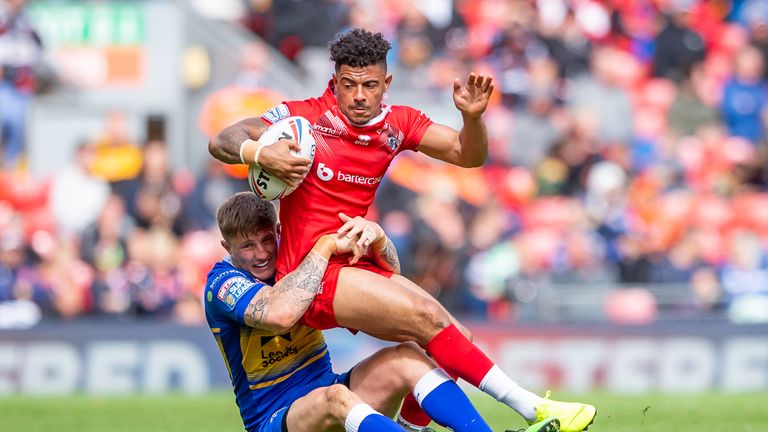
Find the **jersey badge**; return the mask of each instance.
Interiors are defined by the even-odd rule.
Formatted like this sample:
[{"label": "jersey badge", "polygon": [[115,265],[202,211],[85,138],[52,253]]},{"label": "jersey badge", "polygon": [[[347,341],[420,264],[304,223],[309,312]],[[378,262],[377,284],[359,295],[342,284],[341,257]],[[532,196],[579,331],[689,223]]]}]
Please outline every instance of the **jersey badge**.
[{"label": "jersey badge", "polygon": [[389,134],[387,140],[387,147],[394,152],[395,152],[400,145],[401,144],[401,140],[393,134]]},{"label": "jersey badge", "polygon": [[234,309],[235,305],[241,296],[255,285],[245,277],[232,277],[224,282],[218,291],[217,298],[226,304],[230,309]]},{"label": "jersey badge", "polygon": [[264,112],[263,117],[272,123],[275,123],[284,118],[288,117],[290,114],[287,105],[283,104],[280,104],[270,109],[265,113]]}]

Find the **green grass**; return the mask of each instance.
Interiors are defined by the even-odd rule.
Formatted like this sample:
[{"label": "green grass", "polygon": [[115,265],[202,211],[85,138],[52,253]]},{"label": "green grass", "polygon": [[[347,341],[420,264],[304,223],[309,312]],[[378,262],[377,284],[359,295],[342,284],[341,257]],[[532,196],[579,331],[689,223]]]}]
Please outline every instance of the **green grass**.
[{"label": "green grass", "polygon": [[[585,395],[575,395],[553,394],[553,399],[572,401],[576,400],[593,404],[598,408],[598,415],[593,425],[589,427],[589,432],[691,432],[695,431],[712,432],[768,432],[768,393],[731,395],[713,393],[688,395],[619,395],[603,393],[590,393]],[[488,396],[482,395],[472,398],[478,409],[496,431],[523,428],[524,424],[518,415],[505,408]]]},{"label": "green grass", "polygon": [[[233,395],[228,392],[196,397],[181,396],[103,397],[80,396],[59,398],[27,397],[0,398],[0,431],[116,432],[125,431],[199,432],[208,431],[237,431],[242,429]],[[595,424],[590,428],[590,432],[684,432],[695,431],[718,432],[768,432],[768,394],[725,395],[721,394],[683,395],[676,396],[660,395],[623,396],[601,393],[591,393],[577,397],[570,395],[556,395],[565,400],[577,399],[590,402],[598,406],[599,414]],[[473,397],[480,411],[496,431],[524,427],[520,417],[485,396]]]}]

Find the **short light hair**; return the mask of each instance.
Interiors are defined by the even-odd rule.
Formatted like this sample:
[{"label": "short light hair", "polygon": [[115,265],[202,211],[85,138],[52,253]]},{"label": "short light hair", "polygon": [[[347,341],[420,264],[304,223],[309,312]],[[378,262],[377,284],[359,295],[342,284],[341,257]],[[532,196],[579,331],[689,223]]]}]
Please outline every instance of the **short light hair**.
[{"label": "short light hair", "polygon": [[258,196],[251,192],[240,192],[233,195],[220,205],[217,211],[216,220],[220,231],[225,241],[229,241],[236,236],[245,237],[264,229],[275,229],[277,222],[277,215],[275,207],[271,202],[262,200]]}]

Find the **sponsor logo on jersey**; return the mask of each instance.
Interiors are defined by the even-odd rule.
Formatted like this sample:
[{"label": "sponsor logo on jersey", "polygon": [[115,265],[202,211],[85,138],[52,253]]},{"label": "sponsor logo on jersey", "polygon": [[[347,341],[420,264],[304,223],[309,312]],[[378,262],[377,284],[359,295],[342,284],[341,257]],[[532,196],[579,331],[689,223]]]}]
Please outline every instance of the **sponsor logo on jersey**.
[{"label": "sponsor logo on jersey", "polygon": [[336,180],[348,183],[364,185],[375,185],[380,183],[383,177],[370,177],[347,173],[340,170],[335,171],[323,163],[319,163],[316,172],[318,178],[322,181],[328,182],[335,178]]},{"label": "sponsor logo on jersey", "polygon": [[326,126],[318,125],[320,124],[315,124],[313,128],[314,128],[314,130],[323,134],[335,136],[340,136],[342,135],[342,131],[332,128]]},{"label": "sponsor logo on jersey", "polygon": [[316,173],[319,179],[323,181],[329,181],[333,178],[334,174],[333,170],[332,170],[323,163],[319,163],[317,168]]},{"label": "sponsor logo on jersey", "polygon": [[294,346],[289,346],[283,350],[271,351],[261,351],[262,367],[267,367],[283,360],[290,357],[298,354],[298,348]]},{"label": "sponsor logo on jersey", "polygon": [[354,141],[354,144],[363,146],[367,146],[370,144],[371,138],[370,136],[360,134],[362,135],[358,135],[358,137],[356,141]]},{"label": "sponsor logo on jersey", "polygon": [[290,116],[289,110],[286,104],[280,104],[270,109],[265,113],[261,116],[270,122],[275,123],[284,118]]},{"label": "sponsor logo on jersey", "polygon": [[381,182],[382,177],[369,177],[351,174],[345,173],[339,170],[336,176],[337,180],[349,183],[365,185],[375,185]]},{"label": "sponsor logo on jersey", "polygon": [[255,285],[244,277],[234,277],[225,281],[220,288],[217,295],[217,298],[222,301],[231,309],[233,309],[236,303],[242,295]]},{"label": "sponsor logo on jersey", "polygon": [[[262,349],[261,351],[262,367],[267,367],[289,357],[294,356],[298,354],[298,348],[294,345],[284,346],[284,342],[288,342],[292,343],[293,338],[290,332],[277,335],[269,335],[261,336],[261,343]],[[273,348],[266,347],[269,343]],[[277,343],[272,343],[274,341]]]}]

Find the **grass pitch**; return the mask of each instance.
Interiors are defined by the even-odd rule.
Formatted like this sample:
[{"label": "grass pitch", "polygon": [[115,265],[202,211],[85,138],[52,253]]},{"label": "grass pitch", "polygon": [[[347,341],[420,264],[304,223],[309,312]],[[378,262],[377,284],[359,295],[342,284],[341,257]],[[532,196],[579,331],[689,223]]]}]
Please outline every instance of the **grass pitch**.
[{"label": "grass pitch", "polygon": [[[18,397],[0,398],[0,431],[117,432],[126,431],[190,432],[201,431],[238,431],[243,430],[232,393],[217,393],[198,397],[179,396],[105,397],[80,396],[56,398]],[[599,412],[596,422],[589,430],[593,432],[691,432],[695,431],[728,432],[768,432],[768,393],[737,395],[711,394],[685,395],[646,395],[624,396],[601,393],[591,393],[584,395],[553,395],[562,400],[579,400],[594,403]],[[497,432],[525,427],[520,417],[484,395],[472,397],[479,410]]]}]

